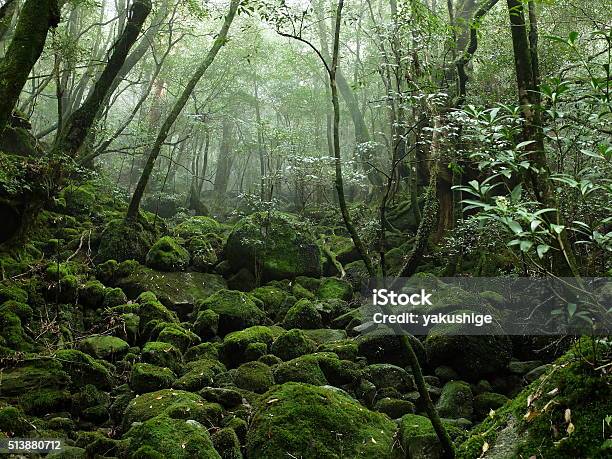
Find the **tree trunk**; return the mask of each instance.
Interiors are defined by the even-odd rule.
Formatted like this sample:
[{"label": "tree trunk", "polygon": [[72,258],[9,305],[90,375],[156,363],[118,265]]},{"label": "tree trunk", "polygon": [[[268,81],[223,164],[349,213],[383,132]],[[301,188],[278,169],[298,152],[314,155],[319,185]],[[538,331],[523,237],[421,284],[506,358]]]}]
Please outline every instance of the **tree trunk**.
[{"label": "tree trunk", "polygon": [[11,26],[15,12],[17,9],[19,2],[18,0],[8,0],[0,9],[0,42],[2,42],[7,33]]},{"label": "tree trunk", "polygon": [[66,155],[73,158],[77,156],[107,96],[115,77],[123,64],[128,53],[138,37],[146,19],[151,11],[151,0],[136,0],[132,6],[125,29],[115,44],[113,53],[98,80],[91,90],[82,106],[69,116],[55,143],[53,150],[57,153]]},{"label": "tree trunk", "polygon": [[231,171],[232,159],[231,155],[232,135],[233,126],[229,119],[225,118],[223,121],[222,131],[222,135],[215,173],[214,186],[214,191],[220,195],[226,194]]},{"label": "tree trunk", "polygon": [[40,57],[44,48],[49,29],[57,26],[60,14],[57,0],[26,0],[19,16],[14,35],[6,54],[0,63],[0,135],[7,125],[29,75],[33,67]]},{"label": "tree trunk", "polygon": [[[537,57],[537,18],[534,4],[529,11],[531,22],[531,43],[528,37],[528,33],[525,16],[524,5],[521,0],[507,0],[514,55],[518,94],[523,120],[522,141],[532,141],[526,148],[530,159],[538,171],[529,170],[528,177],[537,199],[545,208],[556,208],[555,216],[551,218],[546,213],[542,215],[547,222],[562,225],[561,217],[551,181],[549,177],[550,173],[545,153],[544,138],[541,124],[540,109],[538,62]],[[567,231],[563,230],[557,237],[558,248],[563,257],[554,257],[553,261],[555,274],[560,275],[570,274],[576,277],[580,276],[574,254],[567,237]]]},{"label": "tree trunk", "polygon": [[229,30],[235,16],[240,0],[231,0],[229,11],[225,18],[223,25],[212,46],[204,60],[193,75],[165,121],[152,147],[148,158],[129,205],[126,217],[129,220],[136,220],[143,195],[152,172],[155,162],[168,135],[177,118],[184,108],[197,84],[214,60],[217,54],[226,41]]}]

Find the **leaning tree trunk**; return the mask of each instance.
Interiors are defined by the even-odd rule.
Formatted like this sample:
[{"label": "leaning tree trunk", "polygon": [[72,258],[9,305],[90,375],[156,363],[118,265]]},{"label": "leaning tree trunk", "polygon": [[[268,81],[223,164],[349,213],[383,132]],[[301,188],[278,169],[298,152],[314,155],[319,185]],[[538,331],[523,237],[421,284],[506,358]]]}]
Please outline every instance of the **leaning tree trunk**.
[{"label": "leaning tree trunk", "polygon": [[56,141],[53,149],[55,153],[63,154],[72,158],[76,157],[84,143],[93,124],[111,89],[116,76],[122,67],[131,48],[135,43],[152,8],[151,0],[136,0],[133,4],[124,30],[119,39],[115,44],[113,52],[101,75],[91,90],[82,106],[69,116]]},{"label": "leaning tree trunk", "polygon": [[0,63],[0,134],[3,132],[8,123],[23,88],[32,69],[42,54],[49,30],[58,25],[60,13],[57,0],[26,0],[20,13],[14,35],[10,45],[4,57]]},{"label": "leaning tree trunk", "polygon": [[156,161],[161,151],[163,144],[176,120],[186,105],[193,91],[200,80],[215,58],[222,46],[226,43],[229,30],[237,11],[240,0],[231,0],[230,7],[220,31],[207,55],[194,74],[180,96],[164,123],[151,149],[146,163],[129,205],[126,217],[127,220],[136,220],[138,215],[139,207]]}]

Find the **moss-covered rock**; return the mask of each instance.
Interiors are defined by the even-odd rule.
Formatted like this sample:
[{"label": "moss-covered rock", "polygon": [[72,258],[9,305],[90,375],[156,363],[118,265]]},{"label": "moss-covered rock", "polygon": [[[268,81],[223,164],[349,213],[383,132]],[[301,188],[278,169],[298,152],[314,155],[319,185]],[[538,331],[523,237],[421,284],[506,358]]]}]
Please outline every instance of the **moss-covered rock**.
[{"label": "moss-covered rock", "polygon": [[265,317],[265,313],[259,308],[253,298],[249,294],[233,290],[220,290],[204,300],[197,303],[196,315],[202,310],[210,309],[219,315],[218,330],[219,336],[224,336],[233,331],[240,330],[257,325],[264,321]]},{"label": "moss-covered rock", "polygon": [[357,344],[354,340],[350,339],[346,339],[346,340],[327,342],[320,345],[317,349],[318,352],[331,352],[336,354],[340,358],[344,360],[355,360],[357,356],[358,348]]},{"label": "moss-covered rock", "polygon": [[166,342],[151,341],[146,343],[141,352],[141,358],[143,362],[153,364],[162,367],[168,368],[176,372],[180,368],[182,361],[182,356],[180,351],[173,345]]},{"label": "moss-covered rock", "polygon": [[445,418],[456,419],[460,418],[471,419],[473,414],[473,395],[469,384],[462,381],[450,381],[443,386],[440,398],[437,403],[436,407],[440,416]]},{"label": "moss-covered rock", "polygon": [[107,368],[101,363],[89,355],[74,349],[59,350],[54,354],[57,361],[61,362],[63,368],[70,376],[73,386],[77,387],[81,387],[87,384],[92,384],[101,389],[109,389],[111,386],[111,376]]},{"label": "moss-covered rock", "polygon": [[167,416],[157,416],[131,428],[123,437],[129,442],[129,450],[133,452],[132,457],[139,458],[197,459],[214,459],[221,458],[214,448],[209,434],[206,428],[198,422],[193,420],[173,419]]},{"label": "moss-covered rock", "polygon": [[199,391],[199,394],[207,400],[216,403],[223,405],[225,407],[230,408],[235,407],[242,404],[243,398],[239,391],[228,388],[224,388],[208,387]]},{"label": "moss-covered rock", "polygon": [[96,309],[102,306],[104,300],[106,287],[98,280],[91,280],[87,282],[80,288],[79,293],[79,298],[81,303],[86,307]]},{"label": "moss-covered rock", "polygon": [[242,219],[236,225],[228,237],[225,249],[226,255],[235,271],[244,268],[257,271],[261,278],[265,280],[294,278],[302,275],[319,277],[322,271],[321,260],[321,251],[309,227],[292,216],[278,212],[258,212]]},{"label": "moss-covered rock", "polygon": [[[358,347],[358,355],[366,357],[369,363],[389,363],[404,367],[410,364],[407,351],[403,344],[400,336],[395,335],[381,331],[376,331],[370,333],[358,336],[356,340]],[[409,337],[410,341],[422,367],[426,365],[426,360],[425,351],[421,342],[417,338]]]},{"label": "moss-covered rock", "polygon": [[22,436],[33,428],[31,426],[22,410],[13,406],[0,407],[0,431],[15,436]]},{"label": "moss-covered rock", "polygon": [[21,318],[12,309],[5,306],[9,303],[19,304],[21,303],[7,302],[0,308],[0,337],[4,340],[4,345],[14,350],[23,351],[28,351],[32,350],[32,341],[26,334],[23,327]]},{"label": "moss-covered rock", "polygon": [[150,322],[155,321],[170,323],[178,323],[179,319],[175,313],[167,308],[160,302],[158,301],[156,296],[148,291],[139,296],[138,301],[140,305],[138,309],[138,314],[140,318],[140,324],[141,332],[145,330],[147,326]]},{"label": "moss-covered rock", "polygon": [[181,377],[174,383],[174,387],[180,389],[194,392],[208,386],[212,385],[216,375],[227,370],[225,366],[218,361],[207,359],[201,359],[186,364]]},{"label": "moss-covered rock", "polygon": [[603,437],[610,434],[610,427],[605,420],[612,410],[612,398],[609,384],[600,367],[610,362],[612,355],[609,340],[603,339],[597,343],[591,338],[583,338],[566,354],[549,367],[542,375],[508,403],[499,408],[471,431],[467,440],[458,447],[458,457],[474,459],[481,456],[483,445],[486,441],[490,447],[486,457],[528,457],[535,456],[547,459],[580,457],[599,458],[609,457],[609,448]]},{"label": "moss-covered rock", "polygon": [[382,389],[392,387],[402,393],[410,392],[416,389],[414,381],[411,375],[406,372],[403,368],[390,364],[372,364],[367,367],[366,371],[367,379],[373,383],[378,389]]},{"label": "moss-covered rock", "polygon": [[497,335],[467,336],[461,332],[463,326],[459,324],[440,324],[433,327],[429,332],[424,344],[427,356],[428,363],[434,367],[442,365],[450,366],[463,378],[469,381],[477,381],[488,375],[491,375],[504,370],[507,366],[512,356],[512,344],[510,338],[501,331]]},{"label": "moss-covered rock", "polygon": [[274,383],[274,379],[272,371],[268,365],[260,362],[253,361],[242,364],[236,370],[234,377],[234,382],[239,388],[258,393],[265,393]]},{"label": "moss-covered rock", "polygon": [[486,418],[492,410],[494,411],[506,404],[509,398],[501,394],[490,392],[485,392],[475,396],[473,400],[474,412],[474,418],[479,421],[480,421]]},{"label": "moss-covered rock", "polygon": [[186,362],[192,361],[204,358],[215,360],[219,360],[219,353],[220,343],[214,342],[204,342],[188,349],[184,356]]},{"label": "moss-covered rock", "polygon": [[305,355],[277,365],[274,371],[275,381],[279,384],[291,381],[296,382],[301,382],[316,385],[323,385],[330,384],[339,386],[355,382],[361,375],[361,370],[355,363],[348,361],[338,359],[335,354],[327,353],[316,353],[314,354]]},{"label": "moss-covered rock", "polygon": [[102,232],[96,260],[102,262],[109,260],[115,260],[119,262],[127,260],[136,260],[143,263],[147,253],[155,240],[154,235],[148,226],[141,221],[135,222],[128,222],[123,219],[117,219],[109,222]]},{"label": "moss-covered rock", "polygon": [[405,400],[386,397],[377,401],[374,410],[385,414],[392,419],[398,419],[407,414],[414,414],[415,410],[415,406],[412,402]]},{"label": "moss-covered rock", "polygon": [[279,320],[283,318],[288,310],[295,303],[296,299],[285,290],[273,285],[266,285],[255,289],[250,292],[251,295],[263,302],[263,308],[266,313],[275,320]]},{"label": "moss-covered rock", "polygon": [[324,278],[316,291],[317,296],[321,299],[338,299],[346,301],[350,301],[352,297],[353,291],[351,284],[345,280],[334,278]]},{"label": "moss-covered rock", "polygon": [[221,231],[221,227],[217,221],[210,217],[204,216],[195,216],[185,220],[173,228],[173,233],[177,236],[185,240],[190,240],[195,237],[199,237],[204,236],[209,233],[217,234]]},{"label": "moss-covered rock", "polygon": [[84,352],[96,358],[108,360],[110,361],[119,360],[127,353],[130,347],[126,341],[117,337],[104,335],[105,336],[94,336],[84,339],[79,342],[79,349]]},{"label": "moss-covered rock", "polygon": [[199,271],[210,271],[218,262],[218,257],[221,247],[217,247],[215,243],[217,240],[213,234],[201,237],[195,237],[190,240],[188,245],[188,249],[191,256],[191,263],[194,268]]},{"label": "moss-covered rock", "polygon": [[0,382],[1,397],[16,398],[35,390],[44,388],[53,389],[62,389],[68,386],[70,382],[70,378],[67,372],[62,368],[62,364],[58,361],[50,359],[34,359],[28,361],[22,362],[13,367],[5,368],[2,373],[2,378]]},{"label": "moss-covered rock", "polygon": [[228,366],[233,367],[245,361],[246,359],[245,353],[249,345],[255,343],[263,343],[267,347],[271,345],[274,340],[282,331],[271,327],[257,325],[240,331],[233,332],[225,336],[220,351],[221,360],[225,362]]},{"label": "moss-covered rock", "polygon": [[220,454],[222,459],[242,459],[242,455],[240,447],[240,442],[236,433],[232,428],[226,427],[215,432],[212,436],[212,441],[216,451]]},{"label": "moss-covered rock", "polygon": [[180,271],[185,269],[189,263],[190,259],[189,252],[181,246],[170,236],[164,236],[155,243],[148,252],[146,256],[146,265],[152,268],[162,271]]},{"label": "moss-covered rock", "polygon": [[316,343],[307,337],[303,331],[299,329],[293,329],[283,333],[275,339],[270,348],[270,352],[275,355],[286,361],[296,358],[302,355],[313,353],[316,348]]},{"label": "moss-covered rock", "polygon": [[177,324],[166,324],[162,323],[153,329],[150,337],[162,342],[166,342],[172,344],[183,352],[193,345],[199,344],[201,340],[200,340],[199,336]]},{"label": "moss-covered rock", "polygon": [[127,297],[121,288],[109,288],[104,291],[103,303],[102,305],[106,308],[110,308],[122,305],[127,303]]},{"label": "moss-covered rock", "polygon": [[137,363],[133,365],[130,377],[130,387],[137,393],[144,393],[151,392],[171,387],[176,379],[176,375],[168,368],[158,366],[146,363]]},{"label": "moss-covered rock", "polygon": [[69,391],[50,388],[41,388],[26,393],[20,398],[20,403],[26,413],[38,415],[45,415],[49,413],[66,411],[71,405],[71,396]]},{"label": "moss-covered rock", "polygon": [[303,329],[316,329],[322,327],[322,318],[314,303],[307,299],[302,299],[288,310],[283,321],[283,326],[288,329],[296,328]]},{"label": "moss-covered rock", "polygon": [[[444,457],[442,448],[432,424],[428,418],[423,416],[412,414],[408,414],[403,416],[400,422],[399,437],[403,450],[408,458],[415,459],[440,459]],[[455,438],[461,434],[461,430],[445,422],[445,427],[451,438]]]},{"label": "moss-covered rock", "polygon": [[195,333],[203,340],[210,339],[217,335],[218,329],[219,319],[219,315],[214,311],[209,309],[203,310],[205,311],[200,311],[195,320],[193,327]]},{"label": "moss-covered rock", "polygon": [[247,456],[254,459],[284,457],[288,454],[301,458],[364,457],[392,457],[393,440],[395,425],[384,415],[369,411],[353,399],[334,390],[305,384],[287,383],[272,389],[266,393],[259,404],[247,436]]}]

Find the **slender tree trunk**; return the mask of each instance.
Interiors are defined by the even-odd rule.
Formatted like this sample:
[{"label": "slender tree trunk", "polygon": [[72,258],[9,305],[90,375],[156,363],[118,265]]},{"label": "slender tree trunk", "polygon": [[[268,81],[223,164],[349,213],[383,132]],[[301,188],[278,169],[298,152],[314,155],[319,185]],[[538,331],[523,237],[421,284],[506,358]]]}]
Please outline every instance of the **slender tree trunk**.
[{"label": "slender tree trunk", "polygon": [[0,135],[7,125],[29,75],[32,69],[42,53],[49,30],[58,25],[60,13],[57,0],[26,0],[20,14],[12,41],[4,57],[0,62]]},{"label": "slender tree trunk", "polygon": [[214,191],[220,195],[226,194],[229,181],[232,163],[231,151],[232,143],[232,122],[227,118],[223,120],[222,131],[222,135],[216,167],[214,183]]},{"label": "slender tree trunk", "polygon": [[191,94],[202,77],[214,60],[217,54],[226,41],[229,30],[237,11],[240,0],[231,0],[230,6],[222,27],[206,57],[190,80],[165,121],[151,149],[146,163],[129,205],[126,217],[129,220],[136,220],[142,198],[157,158],[172,126],[186,105]]},{"label": "slender tree trunk", "polygon": [[[523,1],[519,0],[507,0],[515,63],[516,76],[519,101],[524,121],[522,136],[524,141],[532,141],[525,147],[533,164],[539,172],[530,170],[528,173],[530,182],[537,199],[544,207],[557,209],[553,218],[544,213],[543,217],[547,222],[562,225],[562,220],[550,178],[549,166],[546,159],[543,133],[540,114],[539,81],[537,51],[537,18],[534,4],[529,11],[531,22],[530,32],[532,37],[531,44],[529,40]],[[568,240],[567,231],[563,230],[557,237],[557,241],[562,257],[553,257],[555,274],[562,275],[569,273],[576,277],[580,277],[579,271],[572,248]]]},{"label": "slender tree trunk", "polygon": [[0,42],[2,42],[11,26],[15,12],[17,9],[19,2],[18,0],[8,0],[0,9]]},{"label": "slender tree trunk", "polygon": [[90,130],[106,98],[117,73],[121,68],[129,51],[138,37],[146,19],[151,11],[151,0],[134,0],[127,23],[119,39],[115,44],[113,52],[108,62],[96,83],[89,93],[85,101],[79,109],[69,116],[54,145],[54,152],[66,155],[73,158],[78,154],[85,141]]}]

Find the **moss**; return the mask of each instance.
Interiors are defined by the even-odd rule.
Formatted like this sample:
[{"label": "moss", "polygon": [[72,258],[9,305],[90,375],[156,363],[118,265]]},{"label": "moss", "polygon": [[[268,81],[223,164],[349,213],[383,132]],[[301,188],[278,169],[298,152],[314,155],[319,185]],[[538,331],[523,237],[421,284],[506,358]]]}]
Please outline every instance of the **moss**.
[{"label": "moss", "polygon": [[264,343],[249,343],[246,349],[244,355],[246,361],[252,361],[257,360],[261,357],[267,354],[268,346]]},{"label": "moss", "polygon": [[57,412],[65,410],[70,407],[71,401],[70,393],[66,390],[61,390],[49,388],[43,388],[25,393],[20,401],[22,407],[27,413],[41,415],[53,412]]},{"label": "moss", "polygon": [[15,302],[6,302],[0,309],[0,335],[4,341],[4,345],[9,347],[14,350],[23,351],[28,351],[32,350],[32,343],[30,338],[26,335],[22,325],[22,319],[14,312],[15,308],[8,307],[7,304],[13,303]]},{"label": "moss", "polygon": [[110,361],[119,360],[129,351],[129,344],[120,338],[113,336],[92,336],[79,342],[79,349],[84,352],[96,358],[110,360]]},{"label": "moss", "polygon": [[51,453],[46,457],[50,459],[83,459],[87,458],[85,449],[73,446],[64,445],[61,451]]},{"label": "moss", "polygon": [[129,441],[129,450],[135,452],[133,457],[161,457],[169,459],[208,458],[212,459],[221,458],[215,450],[207,430],[204,426],[192,420],[188,421],[170,418],[166,416],[158,416],[132,428],[123,437]]},{"label": "moss", "polygon": [[337,457],[391,457],[395,425],[386,416],[369,411],[353,399],[333,390],[305,384],[288,383],[276,387],[266,393],[259,404],[247,436],[247,456],[254,459],[261,458],[284,457],[288,454],[298,457],[308,458]]},{"label": "moss", "polygon": [[[211,419],[215,418],[221,414],[221,410],[219,406],[213,403],[207,403],[198,395],[193,393],[180,390],[170,389],[165,389],[154,392],[145,393],[133,399],[129,404],[125,411],[122,423],[123,429],[126,430],[135,422],[143,422],[156,416],[165,415],[180,419],[195,419],[206,423],[206,419]],[[199,412],[201,416],[197,416]]]},{"label": "moss", "polygon": [[109,260],[115,260],[119,262],[127,260],[135,260],[143,262],[150,247],[152,246],[155,239],[149,227],[141,221],[135,222],[127,222],[123,219],[116,219],[109,222],[102,232],[96,261],[101,262]]},{"label": "moss", "polygon": [[206,340],[212,338],[217,334],[219,319],[219,315],[212,310],[208,309],[203,311],[199,312],[193,325],[195,333],[202,339]]},{"label": "moss", "polygon": [[176,375],[168,368],[158,366],[146,363],[137,363],[133,365],[130,377],[130,387],[137,393],[143,393],[150,392],[171,387],[176,379]]},{"label": "moss", "polygon": [[242,404],[243,399],[241,394],[236,390],[231,389],[227,388],[207,387],[199,391],[199,394],[207,400],[223,405],[225,407],[230,408],[235,407]]},{"label": "moss", "polygon": [[278,287],[270,285],[266,285],[255,289],[250,292],[252,296],[262,301],[264,309],[268,315],[277,320],[283,318],[287,311],[295,302],[295,298],[289,295],[289,293]]},{"label": "moss", "polygon": [[189,252],[178,244],[172,237],[164,236],[157,241],[150,249],[146,256],[146,264],[150,267],[162,271],[177,271],[184,270],[189,263],[190,259]]},{"label": "moss", "polygon": [[444,385],[440,398],[437,403],[436,407],[440,416],[445,418],[456,419],[460,418],[471,419],[473,412],[473,395],[469,384],[462,381],[450,381]]},{"label": "moss", "polygon": [[284,360],[290,360],[297,357],[314,352],[316,346],[315,342],[308,338],[302,330],[298,329],[294,329],[280,335],[272,344],[270,348],[270,352]]},{"label": "moss", "polygon": [[492,410],[494,411],[506,404],[509,400],[505,395],[489,392],[485,392],[475,396],[473,401],[474,409],[474,415],[476,420],[481,420],[486,418]]},{"label": "moss", "polygon": [[230,366],[235,366],[245,361],[245,353],[249,344],[256,343],[263,343],[267,346],[271,345],[273,341],[278,334],[275,330],[269,327],[256,325],[240,331],[233,332],[225,336],[220,352],[220,356],[223,361]]},{"label": "moss", "polygon": [[303,299],[314,300],[315,298],[315,294],[300,284],[296,283],[292,285],[291,291],[292,295],[296,297],[298,300]]},{"label": "moss", "polygon": [[81,447],[85,449],[86,457],[97,457],[101,455],[110,456],[125,456],[127,443],[112,439],[107,435],[99,431],[87,432],[78,432],[78,434],[75,442],[76,446]]},{"label": "moss", "polygon": [[323,328],[319,328],[317,329],[310,329],[304,330],[304,334],[310,339],[314,341],[317,345],[326,343],[339,341],[347,338],[347,334],[344,330]]},{"label": "moss", "polygon": [[319,277],[321,273],[321,252],[308,226],[300,222],[294,217],[278,212],[258,212],[242,219],[236,225],[228,237],[225,249],[226,255],[235,271],[244,268],[251,270],[255,269],[263,280],[294,278],[303,275]]},{"label": "moss", "polygon": [[219,350],[220,344],[211,342],[204,342],[188,349],[184,357],[187,362],[203,358],[215,360],[219,360]]},{"label": "moss", "polygon": [[412,402],[405,400],[386,397],[377,401],[374,409],[379,412],[384,413],[392,419],[398,419],[407,414],[414,414],[415,410],[415,406]]},{"label": "moss", "polygon": [[[494,448],[497,438],[506,443],[501,437],[511,433],[514,439],[507,454],[516,457],[568,458],[573,457],[607,457],[607,453],[602,450],[603,445],[602,434],[610,433],[602,430],[605,418],[612,410],[612,399],[607,381],[596,368],[611,359],[610,343],[604,339],[597,346],[591,338],[583,338],[566,354],[549,367],[545,374],[531,384],[512,400],[497,410],[471,431],[458,450],[458,458],[476,458],[480,456],[485,441]],[[565,417],[566,409],[569,409],[574,430],[572,434],[567,433],[568,423]],[[528,409],[527,399],[532,400]]]},{"label": "moss", "polygon": [[340,299],[346,301],[350,301],[353,294],[352,285],[347,281],[335,278],[324,278],[316,292],[317,296],[321,299]]},{"label": "moss", "polygon": [[331,352],[336,354],[340,358],[344,360],[355,360],[357,356],[358,349],[357,344],[354,340],[347,339],[343,340],[323,343],[317,349],[318,352]]},{"label": "moss", "polygon": [[310,301],[306,299],[302,299],[288,310],[283,321],[283,326],[288,329],[296,328],[305,329],[316,329],[322,327],[322,318],[315,305]]},{"label": "moss", "polygon": [[140,295],[137,301],[139,302],[140,306],[138,310],[138,314],[140,318],[141,331],[143,331],[146,325],[153,320],[157,320],[172,323],[178,323],[178,318],[176,314],[168,309],[158,301],[155,295],[150,292],[145,292]]},{"label": "moss", "polygon": [[0,304],[10,300],[15,301],[21,303],[27,303],[28,299],[28,293],[24,290],[16,285],[15,283],[7,282],[0,284]]},{"label": "moss", "polygon": [[219,453],[222,459],[242,459],[242,455],[240,447],[240,442],[236,433],[232,428],[224,428],[215,432],[212,436],[212,441],[216,451]]},{"label": "moss", "polygon": [[111,377],[109,371],[101,363],[90,356],[80,351],[72,349],[60,350],[55,353],[55,358],[61,363],[63,368],[70,376],[72,383],[75,387],[80,387],[87,384],[92,384],[102,389],[107,389],[111,387]]},{"label": "moss", "polygon": [[327,353],[317,353],[302,356],[280,364],[274,369],[274,375],[276,382],[280,384],[291,381],[300,382],[316,385],[323,385],[327,384],[338,385],[348,384],[353,382],[360,377],[360,371],[353,362],[340,360],[335,354]]},{"label": "moss", "polygon": [[218,222],[209,217],[203,216],[195,216],[197,217],[192,217],[182,222],[173,229],[173,233],[177,236],[185,240],[189,240],[195,237],[203,236],[208,233],[212,233],[214,234],[220,232],[221,228]]},{"label": "moss", "polygon": [[[443,457],[442,450],[436,433],[430,420],[423,416],[412,414],[408,414],[403,416],[400,422],[399,434],[401,446],[405,452],[407,457]],[[452,439],[461,436],[461,430],[445,422],[445,427]]]},{"label": "moss", "polygon": [[201,359],[191,362],[185,366],[184,374],[175,382],[174,387],[180,389],[194,392],[208,386],[212,385],[214,379],[217,374],[226,370],[222,364],[213,360],[207,359]]},{"label": "moss", "polygon": [[201,343],[199,336],[177,324],[167,324],[162,327],[158,334],[155,328],[151,336],[156,337],[157,341],[170,343],[183,352],[187,350],[190,346]]},{"label": "moss", "polygon": [[142,350],[141,357],[142,361],[148,363],[163,367],[169,368],[175,372],[179,370],[182,360],[181,352],[172,344],[164,342],[151,341],[146,343]]},{"label": "moss", "polygon": [[5,368],[2,373],[1,386],[1,392],[3,397],[13,398],[22,396],[35,390],[43,388],[56,389],[64,389],[70,382],[70,377],[63,369],[59,362],[49,359],[36,359],[23,362],[16,366],[11,368]]},{"label": "moss", "polygon": [[99,390],[94,385],[87,385],[78,392],[72,395],[72,412],[75,417],[80,417],[86,420],[97,423],[103,423],[108,420],[109,414],[110,398],[108,394]]},{"label": "moss", "polygon": [[111,288],[105,290],[104,294],[103,303],[103,307],[109,308],[125,304],[127,303],[127,297],[121,288]]},{"label": "moss", "polygon": [[454,369],[461,377],[471,381],[476,381],[486,376],[505,370],[512,356],[512,344],[510,338],[499,331],[497,335],[469,336],[464,336],[461,325],[455,324],[443,324],[432,327],[424,343],[429,364],[433,366],[447,365]]},{"label": "moss", "polygon": [[234,378],[235,385],[243,389],[258,393],[265,393],[274,383],[274,379],[272,371],[268,365],[260,362],[248,362],[239,366],[236,371]]},{"label": "moss", "polygon": [[1,408],[0,409],[0,431],[15,436],[22,436],[32,428],[25,415],[19,408],[12,406],[6,406]]},{"label": "moss", "polygon": [[218,261],[218,251],[220,250],[215,247],[215,243],[216,239],[210,235],[205,236],[207,237],[195,237],[190,240],[188,246],[189,253],[191,254],[191,263],[195,269],[203,271],[208,271],[216,265]]},{"label": "moss", "polygon": [[265,314],[257,305],[253,298],[249,294],[233,290],[227,290],[223,289],[213,294],[204,300],[197,303],[195,312],[196,316],[201,311],[208,309],[212,310],[219,315],[218,332],[220,336],[224,336],[228,333],[234,331],[239,330],[259,324],[265,319]]},{"label": "moss", "polygon": [[79,186],[71,185],[63,189],[60,194],[60,198],[63,198],[65,203],[65,209],[68,214],[74,216],[90,214],[96,207],[96,191],[91,184],[84,184],[86,185]]},{"label": "moss", "polygon": [[106,288],[100,281],[96,280],[91,280],[87,282],[80,288],[79,295],[80,302],[85,306],[95,309],[101,307],[105,297]]},{"label": "moss", "polygon": [[382,389],[390,387],[397,389],[400,393],[405,393],[416,389],[416,387],[412,377],[407,371],[400,367],[390,364],[372,364],[366,368],[367,379],[373,383],[378,389]]}]

